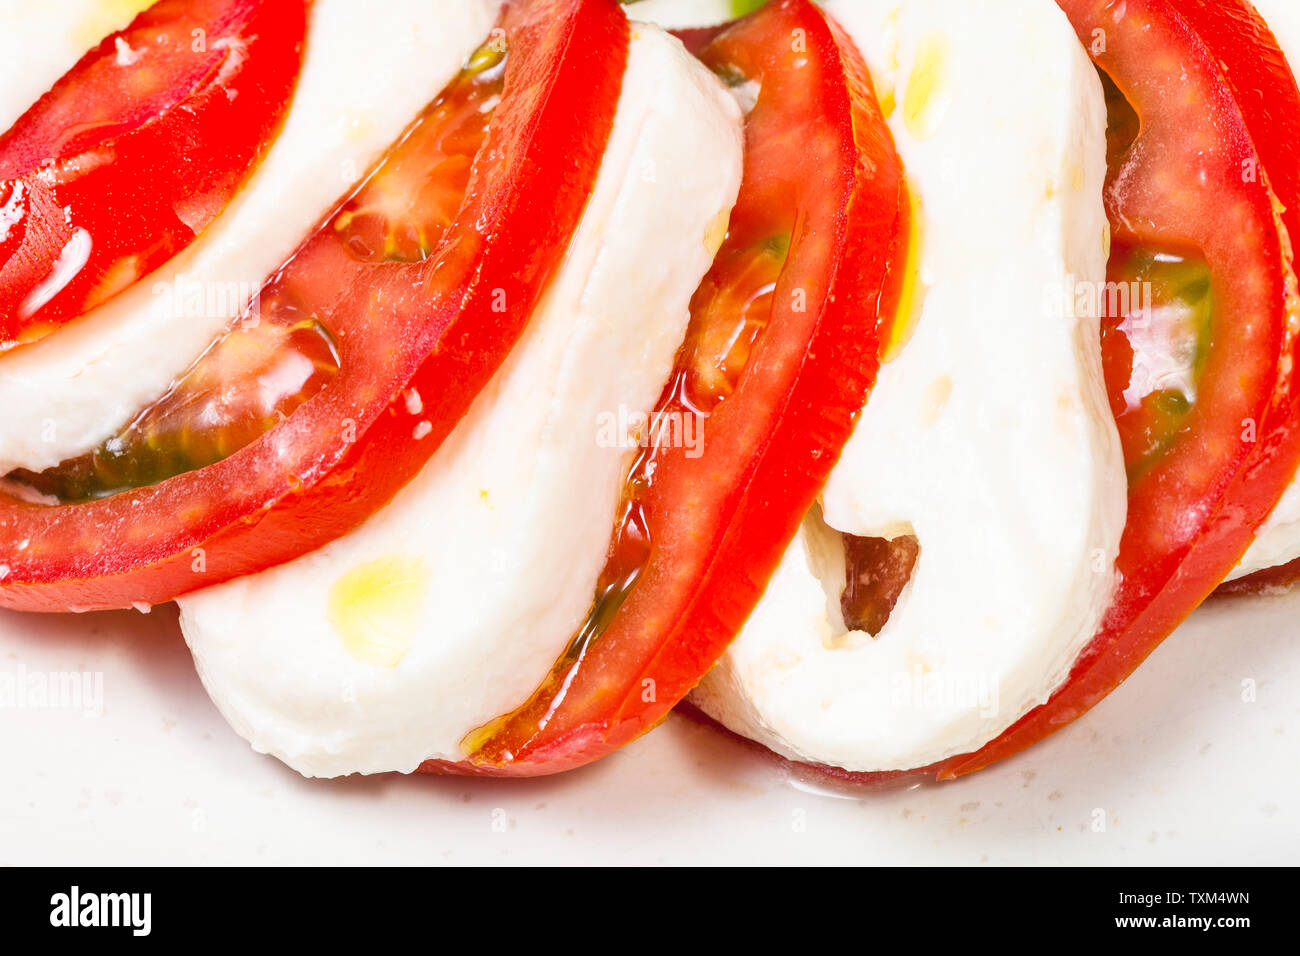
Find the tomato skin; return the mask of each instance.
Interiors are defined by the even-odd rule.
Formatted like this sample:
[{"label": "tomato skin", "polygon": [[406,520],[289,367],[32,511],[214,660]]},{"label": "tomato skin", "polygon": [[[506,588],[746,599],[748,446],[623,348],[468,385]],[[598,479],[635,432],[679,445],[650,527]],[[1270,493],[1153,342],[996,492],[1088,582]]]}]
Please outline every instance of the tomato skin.
[{"label": "tomato skin", "polygon": [[[627,48],[627,19],[613,0],[534,0],[509,6],[504,26],[512,49],[504,91],[471,178],[466,200],[436,254],[425,262],[374,264],[353,290],[350,327],[335,329],[342,369],[333,381],[277,427],[230,457],[205,469],[91,503],[49,507],[0,496],[0,606],[27,611],[92,610],[153,604],[291,560],[345,534],[384,504],[415,475],[463,415],[519,337],[575,232],[600,165],[621,87]],[[340,246],[323,245],[313,271],[353,268]],[[419,417],[409,413],[404,396],[413,388],[423,397]]]},{"label": "tomato skin", "polygon": [[[1024,749],[1081,716],[1123,681],[1230,574],[1294,476],[1300,460],[1300,432],[1292,426],[1300,414],[1300,384],[1291,373],[1300,357],[1300,330],[1287,293],[1294,293],[1291,253],[1278,237],[1278,225],[1300,236],[1300,168],[1291,149],[1300,136],[1300,92],[1276,43],[1256,12],[1243,0],[1128,0],[1126,19],[1157,24],[1182,41],[1181,69],[1220,79],[1226,92],[1213,128],[1232,160],[1229,173],[1194,200],[1201,210],[1178,209],[1174,229],[1192,227],[1178,239],[1201,239],[1204,218],[1224,216],[1231,198],[1251,205],[1266,234],[1257,253],[1257,274],[1272,281],[1263,329],[1242,318],[1259,313],[1232,305],[1251,301],[1229,285],[1240,273],[1228,243],[1249,244],[1245,235],[1223,237],[1206,227],[1203,247],[1227,314],[1216,321],[1216,337],[1186,445],[1130,487],[1130,514],[1117,564],[1124,577],[1098,634],[1076,663],[1066,684],[1047,702],[977,753],[945,762],[941,779],[967,774]],[[1095,25],[1114,20],[1101,0],[1058,0],[1086,44]],[[1116,79],[1132,83],[1143,57],[1114,51],[1139,39],[1131,32],[1111,42],[1111,53],[1097,60]],[[1170,224],[1143,219],[1148,211],[1139,204],[1111,212],[1112,222],[1138,222],[1137,231],[1157,234]],[[1252,159],[1264,173],[1255,183],[1242,182]],[[1250,399],[1244,406],[1233,400],[1245,391]],[[1207,460],[1217,473],[1202,476]],[[1116,202],[1113,185],[1107,204]]]},{"label": "tomato skin", "polygon": [[[1279,227],[1300,236],[1300,167],[1291,151],[1300,134],[1300,92],[1280,50],[1257,13],[1245,0],[1128,0],[1122,10],[1107,0],[1058,0],[1086,47],[1096,41],[1093,29],[1109,29],[1108,52],[1094,57],[1132,100],[1134,87],[1157,88],[1161,78],[1153,67],[1164,54],[1145,45],[1144,38],[1165,36],[1176,39],[1180,94],[1190,83],[1209,83],[1215,95],[1189,99],[1214,117],[1211,128],[1224,160],[1198,188],[1195,174],[1172,178],[1194,196],[1187,204],[1164,208],[1125,203],[1112,168],[1106,203],[1118,242],[1203,241],[1218,292],[1227,287],[1229,304],[1250,301],[1232,281],[1244,273],[1260,277],[1269,293],[1260,311],[1224,309],[1218,318],[1212,356],[1183,446],[1131,483],[1129,516],[1117,565],[1123,577],[1099,632],[1077,660],[1066,683],[1048,700],[979,751],[904,773],[950,781],[1018,753],[1076,720],[1123,682],[1178,625],[1208,597],[1237,564],[1292,479],[1300,459],[1300,383],[1291,372],[1300,360],[1300,320],[1287,296],[1295,290],[1290,248],[1280,240]],[[1254,214],[1250,235],[1225,235],[1206,224],[1224,216],[1231,199],[1247,204]],[[838,778],[871,786],[898,774],[856,774],[818,767]],[[1143,135],[1159,142],[1160,126],[1139,94],[1135,104],[1143,117]],[[1253,159],[1261,172],[1258,182],[1245,182],[1240,173]],[[1233,257],[1254,238],[1260,242],[1244,263]],[[1191,138],[1205,129],[1185,128],[1169,135]],[[1241,315],[1265,314],[1266,323],[1242,322]],[[1254,423],[1253,442],[1242,429]],[[1151,149],[1159,162],[1169,153]]]},{"label": "tomato skin", "polygon": [[[757,234],[780,198],[791,201],[799,224],[772,300],[775,306],[734,391],[708,414],[703,455],[693,459],[678,448],[664,453],[643,503],[651,553],[639,579],[576,668],[556,667],[563,683],[549,685],[497,727],[463,764],[429,761],[423,771],[496,776],[535,776],[565,771],[603,757],[654,727],[694,687],[739,632],[839,455],[874,379],[898,304],[909,212],[903,172],[861,58],[836,25],[807,0],[782,0],[735,24],[701,51],[706,64],[762,78],[758,104],[749,116],[744,178],[729,237],[713,268],[720,269],[736,236]],[[806,310],[794,306],[794,290],[806,291]],[[793,51],[790,37],[806,37],[806,51]],[[789,69],[790,56],[807,57],[800,70]],[[712,275],[697,294],[697,304],[710,287]]]},{"label": "tomato skin", "polygon": [[[1232,597],[1274,593],[1293,588],[1300,580],[1300,557],[1281,565],[1264,569],[1241,578],[1222,584],[1216,591],[1216,596]],[[1292,203],[1283,215],[1293,242],[1299,236],[1300,216]],[[1271,70],[1292,69],[1279,49],[1282,59],[1280,64],[1274,60],[1271,64]],[[1271,100],[1260,105],[1273,108],[1276,115],[1281,109]],[[1291,172],[1300,177],[1293,162],[1292,168],[1281,170],[1283,174]]]},{"label": "tomato skin", "polygon": [[1292,589],[1300,580],[1300,557],[1290,562],[1262,570],[1234,580],[1226,582],[1216,589],[1214,596],[1218,598],[1229,598],[1283,593]]},{"label": "tomato skin", "polygon": [[[273,143],[286,115],[302,65],[309,0],[162,0],[90,52],[0,138],[0,205],[9,200],[10,229],[0,248],[0,349],[33,342],[71,321],[159,267],[192,242],[231,201]],[[85,262],[59,286],[57,277],[64,264],[83,256]]]},{"label": "tomato skin", "polygon": [[473,53],[459,75],[430,102],[364,180],[327,218],[289,263],[262,286],[246,309],[161,396],[95,449],[37,473],[20,468],[8,476],[16,486],[65,504],[94,500],[198,470],[225,459],[272,429],[318,392],[339,372],[338,348],[330,328],[347,329],[356,321],[344,313],[358,302],[350,292],[354,283],[373,281],[372,264],[390,264],[400,271],[436,254],[468,191],[468,181],[504,88],[507,53],[496,37]]}]

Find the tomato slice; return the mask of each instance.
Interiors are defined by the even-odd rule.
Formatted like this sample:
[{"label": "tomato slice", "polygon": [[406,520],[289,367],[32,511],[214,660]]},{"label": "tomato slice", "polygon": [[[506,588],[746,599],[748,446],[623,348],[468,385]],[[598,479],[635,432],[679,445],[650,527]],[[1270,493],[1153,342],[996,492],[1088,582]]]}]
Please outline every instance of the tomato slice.
[{"label": "tomato slice", "polygon": [[[1122,580],[1100,630],[1053,697],[983,749],[937,767],[941,779],[968,773],[1016,753],[1078,718],[1124,680],[1230,573],[1296,473],[1300,455],[1300,384],[1292,373],[1300,354],[1300,316],[1289,236],[1300,235],[1300,167],[1292,149],[1300,134],[1300,92],[1268,28],[1246,0],[1058,0],[1099,66],[1140,118],[1140,130],[1110,169],[1106,197],[1115,243],[1109,271],[1114,282],[1136,277],[1151,283],[1157,308],[1148,318],[1160,335],[1131,327],[1132,312],[1107,315],[1103,321],[1107,378],[1125,442],[1130,475],[1129,516],[1117,562]],[[1212,303],[1201,301],[1202,272],[1207,273]]]},{"label": "tomato slice", "polygon": [[[1300,226],[1300,168],[1289,147],[1300,133],[1300,95],[1285,58],[1255,10],[1242,0],[1058,0],[1101,71],[1109,108],[1107,204],[1113,239],[1100,336],[1105,374],[1130,476],[1129,515],[1117,563],[1122,579],[1100,630],[1053,697],[981,750],[923,768],[869,774],[794,761],[800,772],[873,789],[919,774],[953,779],[1015,754],[1074,721],[1119,685],[1234,567],[1292,479],[1300,458],[1300,438],[1290,426],[1300,409],[1300,386],[1291,374],[1300,353],[1300,310],[1290,240]],[[849,540],[845,615],[877,622],[910,571],[909,541]],[[1256,576],[1266,585],[1286,568]],[[868,585],[864,594],[852,590],[862,577]],[[1248,591],[1250,578],[1227,587]]]},{"label": "tomato slice", "polygon": [[[325,328],[336,351],[337,369],[323,368],[317,390],[278,423],[216,464],[96,500],[56,505],[36,502],[30,492],[0,495],[0,606],[39,612],[152,604],[293,559],[346,533],[389,500],[428,460],[508,354],[561,261],[595,181],[612,124],[626,64],[628,21],[613,0],[533,0],[507,6],[502,27],[461,78],[410,131],[363,188],[326,221],[264,288],[262,325],[283,331],[310,319]],[[467,176],[447,133],[448,107],[506,47],[510,50],[500,93],[478,103],[492,115]],[[375,243],[375,220],[395,182],[423,171],[443,184],[466,183],[451,224],[442,222],[447,203],[439,188],[420,194],[422,215],[394,222],[393,250]],[[268,405],[254,402],[251,413],[234,401],[223,421],[251,431]],[[409,239],[423,227],[429,255],[420,260]],[[473,124],[454,123],[449,132],[474,137]],[[258,389],[258,362],[243,387]],[[432,153],[449,160],[428,165],[418,159]]]},{"label": "tomato slice", "polygon": [[191,243],[225,208],[261,160],[282,126],[302,65],[308,5],[304,0],[161,0],[87,54],[0,139],[0,350],[40,339],[150,273]]},{"label": "tomato slice", "polygon": [[757,99],[747,117],[744,177],[726,241],[693,301],[691,321],[675,374],[651,421],[665,435],[699,422],[704,443],[655,440],[632,469],[606,567],[588,621],[542,686],[524,705],[466,739],[466,763],[428,762],[424,771],[494,775],[539,775],[570,769],[610,753],[656,725],[708,670],[739,631],[836,461],[876,375],[900,296],[910,209],[902,169],[860,56],[839,29],[808,0],[782,0],[728,27],[698,51],[702,61],[734,85],[757,84]]},{"label": "tomato slice", "polygon": [[504,84],[506,54],[487,45],[478,51],[458,78],[426,110],[420,120],[333,215],[325,229],[258,293],[254,307],[186,372],[166,394],[93,452],[36,474],[21,469],[8,476],[11,481],[62,502],[86,501],[157,483],[217,463],[256,440],[320,391],[340,370],[339,348],[329,327],[339,327],[338,302],[346,302],[345,285],[355,277],[349,269],[333,272],[326,258],[342,244],[352,259],[367,263],[420,262],[432,255],[452,224],[465,195],[474,158],[481,149]]},{"label": "tomato slice", "polygon": [[[1174,257],[1190,249],[1207,264],[1214,301],[1196,380],[1195,399],[1161,444],[1129,445],[1128,520],[1117,559],[1121,583],[1099,633],[1080,657],[1063,688],[985,748],[945,764],[939,777],[956,777],[1009,757],[1078,718],[1115,688],[1230,574],[1294,476],[1300,459],[1300,433],[1293,427],[1300,410],[1300,384],[1291,372],[1300,356],[1300,319],[1289,235],[1300,235],[1300,167],[1291,148],[1300,136],[1300,91],[1265,23],[1245,0],[1130,0],[1124,8],[1100,0],[1057,0],[1099,65],[1142,120],[1138,137],[1111,171],[1105,196],[1115,241],[1112,278],[1134,248]],[[1135,382],[1111,365],[1107,379],[1112,393]],[[1138,338],[1130,337],[1131,348],[1144,351]]]}]

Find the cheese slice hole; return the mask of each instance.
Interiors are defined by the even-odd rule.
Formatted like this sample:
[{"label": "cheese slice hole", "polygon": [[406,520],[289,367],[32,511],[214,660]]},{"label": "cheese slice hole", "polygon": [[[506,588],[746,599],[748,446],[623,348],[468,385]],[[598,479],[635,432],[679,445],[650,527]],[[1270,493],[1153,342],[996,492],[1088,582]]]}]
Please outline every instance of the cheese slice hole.
[{"label": "cheese slice hole", "polygon": [[895,609],[905,600],[921,554],[920,541],[909,522],[902,522],[878,529],[878,535],[860,536],[839,531],[826,522],[820,506],[814,506],[803,522],[802,533],[811,567],[826,596],[826,614],[830,627],[823,641],[828,650],[853,649],[879,637],[885,629]]}]

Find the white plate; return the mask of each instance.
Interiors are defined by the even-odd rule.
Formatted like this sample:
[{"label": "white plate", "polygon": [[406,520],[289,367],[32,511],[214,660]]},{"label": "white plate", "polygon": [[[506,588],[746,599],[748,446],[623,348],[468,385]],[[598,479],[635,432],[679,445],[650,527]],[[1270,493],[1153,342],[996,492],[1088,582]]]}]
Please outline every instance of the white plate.
[{"label": "white plate", "polygon": [[132,613],[45,617],[0,613],[0,681],[59,672],[103,673],[102,716],[0,703],[0,864],[349,864],[534,863],[1262,864],[1300,861],[1300,593],[1284,597],[1214,603],[1201,611],[1157,652],[1126,685],[1069,729],[1010,762],[952,784],[918,786],[849,798],[812,788],[730,738],[680,717],[602,764],[559,778],[523,782],[392,776],[311,782],[254,753],[228,729],[199,686],[170,605],[145,616]]}]

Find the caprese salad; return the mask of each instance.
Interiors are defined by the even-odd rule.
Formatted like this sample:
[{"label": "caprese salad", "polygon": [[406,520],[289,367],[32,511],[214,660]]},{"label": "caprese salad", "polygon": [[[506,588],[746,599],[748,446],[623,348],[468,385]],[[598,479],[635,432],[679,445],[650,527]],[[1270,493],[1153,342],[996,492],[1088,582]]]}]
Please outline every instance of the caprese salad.
[{"label": "caprese salad", "polygon": [[1291,237],[1300,233],[1300,92],[1286,55],[1300,58],[1300,8],[1290,0],[639,0],[390,0],[379,14],[351,0],[0,0],[0,444],[0,607],[30,613],[140,608],[173,601],[205,688],[238,734],[308,777],[402,771],[527,777],[572,769],[614,752],[684,704],[784,758],[865,784],[920,773],[951,779],[1017,753],[1087,712],[1213,592],[1268,590],[1300,580],[1300,296]]}]

